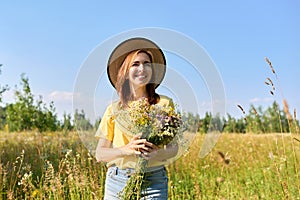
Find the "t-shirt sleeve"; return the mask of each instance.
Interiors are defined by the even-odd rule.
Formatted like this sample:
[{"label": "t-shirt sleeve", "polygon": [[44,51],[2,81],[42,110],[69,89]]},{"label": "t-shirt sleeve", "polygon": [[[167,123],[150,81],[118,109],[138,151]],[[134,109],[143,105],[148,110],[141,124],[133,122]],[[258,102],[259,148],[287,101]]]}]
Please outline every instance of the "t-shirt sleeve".
[{"label": "t-shirt sleeve", "polygon": [[111,105],[109,106],[108,106],[102,118],[99,126],[96,132],[95,136],[99,138],[103,138],[108,140],[112,142],[114,137],[114,127],[115,123],[114,121],[114,117],[112,113],[112,105]]}]

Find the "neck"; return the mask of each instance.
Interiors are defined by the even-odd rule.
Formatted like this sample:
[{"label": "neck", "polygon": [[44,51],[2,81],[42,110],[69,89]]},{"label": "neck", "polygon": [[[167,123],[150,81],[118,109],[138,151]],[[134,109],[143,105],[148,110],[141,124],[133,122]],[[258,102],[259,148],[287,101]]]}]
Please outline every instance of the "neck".
[{"label": "neck", "polygon": [[136,99],[136,100],[141,98],[145,98],[148,97],[146,90],[146,87],[145,86],[141,87],[137,87],[139,88],[131,87],[132,94],[133,92],[134,99]]}]

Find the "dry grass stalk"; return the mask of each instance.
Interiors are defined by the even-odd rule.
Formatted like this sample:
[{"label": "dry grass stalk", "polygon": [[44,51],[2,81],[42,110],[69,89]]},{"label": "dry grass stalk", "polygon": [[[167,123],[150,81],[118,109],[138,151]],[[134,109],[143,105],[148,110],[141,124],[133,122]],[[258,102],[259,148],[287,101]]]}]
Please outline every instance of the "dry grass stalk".
[{"label": "dry grass stalk", "polygon": [[238,105],[239,109],[243,112],[244,115],[245,113],[245,112],[242,106],[238,104],[237,107]]},{"label": "dry grass stalk", "polygon": [[273,87],[274,86],[273,82],[268,76],[267,80],[269,81],[268,84],[269,82],[268,86],[270,83]]},{"label": "dry grass stalk", "polygon": [[265,80],[265,82],[266,85],[271,85],[272,86],[272,90],[270,90],[270,93],[273,97],[274,95],[275,87],[272,80],[268,77],[266,82]]},{"label": "dry grass stalk", "polygon": [[289,121],[290,120],[292,119],[292,117],[289,111],[289,107],[287,102],[286,99],[283,99],[284,112],[286,115]]},{"label": "dry grass stalk", "polygon": [[273,74],[276,74],[271,62],[270,61],[266,56],[265,58],[266,62],[267,62],[271,69]]},{"label": "dry grass stalk", "polygon": [[299,127],[298,123],[297,118],[296,108],[294,108],[294,110],[293,114],[294,120],[293,119],[296,129],[296,133],[299,133]]},{"label": "dry grass stalk", "polygon": [[217,183],[221,183],[225,181],[226,180],[222,177],[217,177],[216,180]]},{"label": "dry grass stalk", "polygon": [[227,153],[225,154],[220,151],[218,151],[218,153],[220,157],[222,162],[223,162],[227,165],[229,165],[230,161],[230,159],[227,155]]},{"label": "dry grass stalk", "polygon": [[258,116],[258,112],[257,111],[253,105],[251,105],[251,107],[255,115]]},{"label": "dry grass stalk", "polygon": [[[283,92],[279,83],[279,79],[277,75],[278,74],[276,74],[271,62],[270,61],[266,56],[265,58],[266,62],[268,63],[271,69],[273,74],[274,74],[276,79],[278,83],[277,86],[278,84],[277,88],[279,88],[279,91],[281,94],[283,100],[284,98]],[[272,90],[274,91],[275,90],[274,83],[272,86]],[[270,81],[272,80],[270,78],[266,78]],[[269,92],[273,95],[274,95],[274,92]],[[271,82],[270,82],[271,84],[273,83]]]},{"label": "dry grass stalk", "polygon": [[[237,105],[240,110],[241,110],[244,115],[246,114],[242,106],[238,104],[239,105]],[[244,118],[245,122],[247,122],[247,118],[245,116]]]},{"label": "dry grass stalk", "polygon": [[270,90],[271,95],[274,95],[275,87],[272,80],[271,80],[268,76],[267,81],[265,81],[266,86],[267,85],[271,85],[272,86],[272,90]]}]

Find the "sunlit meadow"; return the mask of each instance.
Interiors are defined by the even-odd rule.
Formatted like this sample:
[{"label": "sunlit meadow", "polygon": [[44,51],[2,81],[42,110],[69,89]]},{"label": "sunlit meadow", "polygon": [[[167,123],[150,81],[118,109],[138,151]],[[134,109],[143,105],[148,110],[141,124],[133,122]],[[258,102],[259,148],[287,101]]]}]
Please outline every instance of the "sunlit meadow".
[{"label": "sunlit meadow", "polygon": [[[207,157],[200,159],[198,155],[204,136],[199,134],[194,141],[188,153],[168,167],[169,183],[169,199],[296,199],[300,199],[300,181],[299,172],[300,160],[300,139],[299,134],[223,134],[214,149]],[[93,156],[88,153],[75,132],[64,133],[60,132],[46,133],[27,132],[17,133],[7,133],[1,132],[0,137],[1,160],[0,169],[0,183],[1,199],[102,199],[106,169],[104,165],[96,162]]]}]

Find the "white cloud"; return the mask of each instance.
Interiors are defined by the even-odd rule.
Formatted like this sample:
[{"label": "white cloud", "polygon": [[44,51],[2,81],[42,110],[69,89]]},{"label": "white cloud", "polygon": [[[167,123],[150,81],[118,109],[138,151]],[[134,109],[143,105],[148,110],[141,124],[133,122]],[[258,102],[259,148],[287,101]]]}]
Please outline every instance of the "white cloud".
[{"label": "white cloud", "polygon": [[266,103],[271,102],[275,99],[271,98],[262,98],[256,97],[249,100],[250,103]]},{"label": "white cloud", "polygon": [[72,116],[73,112],[72,106],[73,94],[74,96],[73,92],[63,91],[54,91],[49,94],[46,94],[45,97],[46,102],[49,103],[52,101],[54,102],[54,105],[56,109],[56,110],[59,120],[60,118],[61,120],[64,113],[71,114]]},{"label": "white cloud", "polygon": [[55,91],[51,92],[48,96],[49,100],[57,102],[72,102],[73,97],[73,93],[72,92],[62,91]]}]

